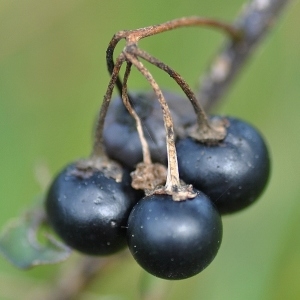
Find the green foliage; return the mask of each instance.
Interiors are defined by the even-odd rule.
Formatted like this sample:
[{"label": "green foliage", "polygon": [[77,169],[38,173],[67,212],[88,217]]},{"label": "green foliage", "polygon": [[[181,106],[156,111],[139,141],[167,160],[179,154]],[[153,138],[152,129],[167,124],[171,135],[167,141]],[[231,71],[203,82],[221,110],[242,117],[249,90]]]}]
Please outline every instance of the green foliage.
[{"label": "green foliage", "polygon": [[[45,232],[40,233],[43,227],[45,217],[45,213],[40,203],[17,219],[12,221],[4,228],[0,237],[0,252],[15,266],[22,269],[26,269],[45,264],[52,264],[61,262],[68,258],[71,253],[70,249]],[[39,235],[42,235],[43,240],[38,238]]]}]

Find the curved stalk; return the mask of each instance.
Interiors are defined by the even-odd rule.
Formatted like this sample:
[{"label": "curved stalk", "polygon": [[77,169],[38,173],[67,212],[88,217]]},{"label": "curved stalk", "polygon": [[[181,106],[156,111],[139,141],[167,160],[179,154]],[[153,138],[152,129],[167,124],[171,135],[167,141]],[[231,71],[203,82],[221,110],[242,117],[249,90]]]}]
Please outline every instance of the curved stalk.
[{"label": "curved stalk", "polygon": [[192,190],[192,186],[182,186],[180,182],[178,167],[176,150],[175,143],[175,137],[172,118],[169,108],[163,95],[161,90],[155,80],[151,74],[137,58],[129,53],[123,52],[127,60],[131,62],[146,79],[149,83],[154,91],[160,103],[162,109],[166,135],[167,154],[168,162],[167,177],[165,187],[153,192],[156,193],[164,193],[172,195],[173,200],[177,201],[184,200],[195,197],[196,195]]}]

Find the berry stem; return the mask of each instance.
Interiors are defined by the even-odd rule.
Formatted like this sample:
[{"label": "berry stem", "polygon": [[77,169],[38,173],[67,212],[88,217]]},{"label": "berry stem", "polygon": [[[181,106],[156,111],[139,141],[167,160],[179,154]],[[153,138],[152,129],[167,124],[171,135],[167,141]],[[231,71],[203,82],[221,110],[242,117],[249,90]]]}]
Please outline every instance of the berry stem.
[{"label": "berry stem", "polygon": [[111,74],[111,78],[109,82],[107,90],[102,103],[98,119],[97,121],[93,148],[91,156],[91,159],[97,159],[100,157],[105,157],[106,155],[103,146],[103,130],[105,118],[111,99],[114,87],[118,78],[118,75],[122,65],[124,63],[125,59],[124,55],[121,53],[118,57],[114,66],[113,70]]},{"label": "berry stem", "polygon": [[[159,87],[148,70],[143,65],[137,58],[140,57],[163,70],[167,72],[180,86],[190,100],[198,117],[198,122],[199,128],[189,134],[198,140],[203,141],[215,142],[224,138],[226,133],[225,127],[219,124],[215,125],[209,122],[204,112],[198,103],[193,93],[187,84],[178,73],[160,61],[143,51],[138,49],[137,44],[140,39],[180,27],[187,26],[204,25],[218,28],[224,31],[231,36],[232,40],[239,40],[241,37],[241,32],[236,29],[231,25],[215,20],[195,17],[176,19],[162,24],[146,27],[134,30],[122,31],[115,34],[111,40],[107,49],[106,54],[107,65],[111,78],[105,95],[102,104],[97,122],[93,148],[90,160],[94,166],[101,166],[106,169],[108,160],[103,147],[103,134],[104,122],[111,99],[112,93],[115,85],[116,85],[126,106],[131,114],[135,119],[143,150],[143,157],[146,164],[151,164],[151,159],[148,145],[143,135],[141,123],[137,115],[131,106],[126,85],[123,89],[123,84],[120,79],[119,74],[122,64],[127,60],[127,67],[125,72],[124,79],[127,83],[131,68],[133,63],[149,82],[154,90],[160,102],[163,112],[167,138],[168,164],[168,171],[166,189],[171,190],[180,183],[179,178],[175,145],[173,125],[169,109]],[[113,57],[113,53],[117,44],[122,38],[126,39],[126,46],[114,64]],[[82,168],[88,167],[85,163]],[[99,162],[100,157],[102,158]]]},{"label": "berry stem", "polygon": [[177,201],[195,197],[196,193],[193,193],[191,185],[187,187],[181,185],[179,175],[175,142],[175,137],[172,118],[169,108],[162,93],[162,92],[157,83],[151,74],[139,60],[133,55],[125,51],[124,50],[124,54],[127,60],[131,62],[146,79],[149,83],[153,89],[160,103],[162,109],[166,135],[167,156],[168,160],[167,178],[164,188],[157,189],[152,193],[158,193],[169,194],[173,196],[173,200]]},{"label": "berry stem", "polygon": [[152,191],[158,186],[164,184],[166,179],[167,173],[166,166],[156,163],[153,164],[150,153],[149,146],[145,137],[144,134],[140,118],[139,117],[133,108],[130,102],[127,91],[127,83],[130,73],[132,65],[131,61],[127,61],[127,64],[123,79],[122,98],[124,104],[127,109],[136,122],[136,126],[139,137],[141,143],[143,155],[143,162],[138,163],[135,170],[131,174],[132,180],[131,184],[133,188],[138,189],[144,190],[146,194]]},{"label": "berry stem", "polygon": [[[117,32],[112,38],[108,46],[106,53],[106,57],[108,72],[112,75],[114,68],[113,54],[116,46],[121,39],[125,39],[129,41],[137,43],[140,39],[167,31],[182,27],[195,26],[206,26],[214,28],[219,29],[226,33],[233,41],[237,41],[241,39],[243,35],[243,31],[239,30],[232,25],[228,23],[209,18],[204,18],[196,16],[190,17],[185,17],[173,20],[160,24],[137,29],[135,30],[125,30]],[[122,83],[119,77],[116,80],[116,84],[119,91],[120,95],[122,94]]]},{"label": "berry stem", "polygon": [[194,129],[191,135],[196,139],[202,142],[206,142],[206,141],[214,143],[224,139],[226,135],[226,131],[223,124],[212,124],[209,120],[204,110],[201,106],[194,93],[190,87],[180,74],[170,67],[161,61],[146,52],[146,51],[139,49],[135,44],[131,45],[131,44],[126,47],[126,51],[131,53],[138,57],[140,57],[164,71],[172,78],[176,81],[176,82],[181,88],[191,103],[197,116],[197,123],[198,127]]},{"label": "berry stem", "polygon": [[103,135],[104,123],[107,112],[111,99],[114,87],[118,78],[118,75],[122,65],[124,63],[125,59],[124,55],[121,53],[118,57],[111,76],[106,93],[103,100],[100,111],[97,121],[96,128],[94,136],[94,142],[92,152],[88,160],[82,160],[77,162],[77,170],[79,171],[78,176],[90,176],[93,171],[91,170],[96,169],[101,170],[108,179],[109,177],[114,178],[116,182],[121,182],[123,173],[122,167],[117,163],[115,161],[111,161],[106,154],[103,144]]},{"label": "berry stem", "polygon": [[127,84],[128,78],[130,74],[132,64],[131,62],[127,62],[126,70],[125,71],[123,80],[122,95],[122,99],[124,104],[126,108],[130,114],[135,120],[136,122],[136,126],[139,137],[142,147],[143,157],[143,161],[144,163],[149,165],[152,163],[148,144],[144,135],[144,134],[140,118],[139,117],[132,106],[129,99],[127,91]]},{"label": "berry stem", "polygon": [[157,96],[158,100],[160,103],[163,113],[163,117],[165,126],[166,134],[166,140],[168,160],[168,171],[167,175],[166,188],[170,188],[172,186],[177,186],[180,184],[178,168],[177,162],[177,158],[175,144],[175,138],[172,119],[168,106],[165,100],[161,90],[155,80],[151,74],[137,58],[130,54],[126,52],[125,55],[126,57],[138,70],[147,80],[150,84],[154,91]]}]

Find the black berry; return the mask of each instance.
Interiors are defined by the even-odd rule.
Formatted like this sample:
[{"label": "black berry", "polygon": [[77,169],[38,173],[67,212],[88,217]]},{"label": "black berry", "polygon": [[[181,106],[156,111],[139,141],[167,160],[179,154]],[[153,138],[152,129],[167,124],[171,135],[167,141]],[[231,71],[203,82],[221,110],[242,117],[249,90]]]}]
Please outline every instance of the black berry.
[{"label": "black berry", "polygon": [[180,177],[185,181],[192,184],[196,188],[204,192],[215,204],[222,214],[231,213],[242,209],[253,203],[262,193],[267,183],[270,171],[270,161],[267,147],[261,135],[256,129],[246,122],[233,118],[227,118],[229,124],[227,130],[227,134],[224,140],[216,145],[208,145],[197,142],[190,138],[186,138],[178,141],[176,145],[177,147],[178,162]]},{"label": "black berry", "polygon": [[[106,116],[103,134],[105,148],[108,156],[113,159],[120,162],[129,169],[133,170],[137,164],[143,160],[141,143],[136,128],[136,123],[125,107],[120,97],[116,97],[112,102],[109,108]],[[153,92],[149,93],[140,93],[131,95],[131,100],[133,108],[135,109],[141,120],[145,137],[147,141],[153,162],[158,162],[164,164],[167,162],[167,155],[165,130],[161,108],[156,96]],[[180,136],[183,132],[183,128],[195,122],[195,115],[191,106],[185,98],[169,92],[164,92],[164,95],[170,107],[175,125],[176,134]]]},{"label": "black berry", "polygon": [[101,171],[95,170],[85,171],[79,170],[74,163],[65,168],[56,178],[51,186],[46,199],[46,209],[49,221],[53,228],[66,244],[75,249],[86,254],[95,255],[105,255],[114,253],[126,246],[126,227],[128,215],[136,201],[135,191],[131,188],[128,172],[124,170],[122,182],[118,183],[112,178],[107,178]]},{"label": "black berry", "polygon": [[197,192],[196,197],[190,200],[178,201],[173,201],[172,196],[166,195],[154,195],[145,197],[135,205],[129,217],[128,222],[127,236],[129,248],[136,261],[147,271],[153,275],[165,279],[184,279],[193,276],[200,272],[211,263],[219,249],[222,237],[222,225],[220,216],[212,203],[203,193]]}]

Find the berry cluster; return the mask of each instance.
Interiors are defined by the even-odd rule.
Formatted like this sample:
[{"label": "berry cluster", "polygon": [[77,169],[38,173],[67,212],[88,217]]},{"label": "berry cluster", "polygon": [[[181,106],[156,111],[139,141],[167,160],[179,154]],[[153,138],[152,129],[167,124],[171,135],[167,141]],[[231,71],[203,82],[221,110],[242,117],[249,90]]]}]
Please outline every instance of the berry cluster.
[{"label": "berry cluster", "polygon": [[[214,26],[224,30],[233,38],[240,36],[240,32],[235,32],[233,27],[214,20],[193,17],[174,20],[163,24],[130,31],[121,31],[114,36],[109,45],[107,52],[107,62],[111,78],[102,106],[96,129],[93,151],[89,158],[71,164],[61,171],[51,185],[46,200],[46,207],[49,223],[66,244],[83,253],[90,255],[111,255],[127,246],[135,259],[149,273],[164,279],[184,279],[197,274],[210,264],[218,252],[222,238],[222,226],[221,215],[238,211],[250,205],[259,197],[267,183],[270,167],[268,151],[264,141],[258,131],[246,122],[234,118],[215,116],[208,118],[188,85],[177,72],[137,47],[137,43],[141,38],[181,26],[204,25]],[[167,92],[162,92],[153,77],[141,62],[140,57],[165,71],[179,84],[187,97],[183,97]],[[133,65],[148,81],[154,92],[129,94],[127,90],[127,82]],[[113,53],[116,45],[122,38],[126,39],[126,46],[114,64]],[[120,96],[109,106],[114,86],[118,88]],[[121,66],[126,61],[126,68],[122,82],[119,76]],[[188,105],[188,99],[192,105]]]}]

